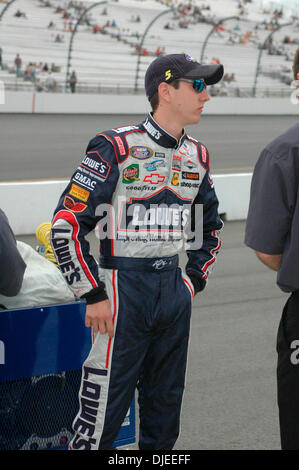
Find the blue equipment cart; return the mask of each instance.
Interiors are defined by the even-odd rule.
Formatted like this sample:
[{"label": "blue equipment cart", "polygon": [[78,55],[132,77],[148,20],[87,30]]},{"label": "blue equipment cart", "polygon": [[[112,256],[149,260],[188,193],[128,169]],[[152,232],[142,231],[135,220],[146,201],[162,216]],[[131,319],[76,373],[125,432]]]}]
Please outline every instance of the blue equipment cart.
[{"label": "blue equipment cart", "polygon": [[[78,395],[81,379],[81,367],[89,352],[91,345],[91,331],[84,324],[85,310],[86,306],[85,302],[76,302],[71,304],[53,305],[27,309],[5,310],[0,311],[0,450],[26,450],[59,449],[66,450],[72,435],[72,423],[79,408]],[[135,405],[133,400],[113,447],[135,443]]]}]

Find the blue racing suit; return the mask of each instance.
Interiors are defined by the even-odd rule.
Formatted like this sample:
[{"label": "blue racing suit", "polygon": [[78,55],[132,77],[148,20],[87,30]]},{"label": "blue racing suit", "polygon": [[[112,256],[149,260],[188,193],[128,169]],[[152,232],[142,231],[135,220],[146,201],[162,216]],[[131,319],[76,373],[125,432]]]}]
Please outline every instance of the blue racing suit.
[{"label": "blue racing suit", "polygon": [[[87,305],[109,298],[115,333],[113,339],[99,333],[94,334],[90,353],[83,365],[79,412],[73,424],[75,434],[71,444],[72,449],[109,449],[113,443],[130,405],[136,386],[139,392],[140,428],[139,449],[172,449],[179,433],[179,419],[184,386],[192,301],[195,294],[204,288],[221,245],[219,234],[223,224],[218,214],[218,201],[209,172],[209,153],[207,148],[184,131],[179,141],[162,129],[149,114],[142,124],[113,129],[100,133],[89,142],[84,159],[74,173],[60,199],[52,221],[51,242],[58,264],[69,286],[77,297],[86,299]],[[85,236],[95,228],[100,242],[99,264],[91,255]],[[185,268],[178,265],[178,253],[185,249],[189,259]]]}]

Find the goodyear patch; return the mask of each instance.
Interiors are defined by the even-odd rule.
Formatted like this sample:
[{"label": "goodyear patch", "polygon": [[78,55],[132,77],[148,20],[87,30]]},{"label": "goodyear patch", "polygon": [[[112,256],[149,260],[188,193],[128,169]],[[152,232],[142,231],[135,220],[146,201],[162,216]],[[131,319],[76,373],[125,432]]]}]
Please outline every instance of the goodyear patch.
[{"label": "goodyear patch", "polygon": [[153,156],[154,152],[150,147],[144,146],[134,146],[129,148],[129,155],[137,159],[144,160],[149,158]]},{"label": "goodyear patch", "polygon": [[72,184],[69,194],[85,202],[88,200],[90,193],[90,192],[80,187],[75,184]]}]

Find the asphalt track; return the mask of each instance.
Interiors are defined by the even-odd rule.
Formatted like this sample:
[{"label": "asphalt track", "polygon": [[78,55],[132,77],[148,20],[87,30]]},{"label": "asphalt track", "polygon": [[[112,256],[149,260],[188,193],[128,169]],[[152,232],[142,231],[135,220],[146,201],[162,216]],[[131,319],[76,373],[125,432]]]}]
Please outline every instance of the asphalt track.
[{"label": "asphalt track", "polygon": [[[178,450],[280,450],[280,443],[276,397],[276,334],[282,310],[288,295],[281,292],[275,283],[275,273],[269,270],[258,261],[254,253],[243,244],[245,222],[230,222],[225,224],[222,236],[223,245],[206,289],[194,298],[189,349],[188,368],[181,420],[181,432],[175,447]],[[92,252],[96,257],[98,250],[97,241],[91,233],[88,238],[90,242]],[[18,238],[35,247],[37,243],[34,236],[23,236]],[[184,254],[180,259],[181,266],[187,262]]]},{"label": "asphalt track", "polygon": [[[137,115],[55,115],[33,114],[0,114],[0,158],[1,164],[0,181],[32,180],[39,179],[68,179],[83,157],[88,141],[98,132],[114,127],[138,123],[143,120],[143,116]],[[211,158],[211,174],[247,172],[252,170],[260,152],[268,142],[291,126],[298,122],[298,116],[213,116],[203,114],[199,124],[187,127],[188,132],[209,147]]]},{"label": "asphalt track", "polygon": [[[276,334],[283,306],[287,298],[275,285],[275,274],[262,265],[251,250],[243,245],[245,222],[227,222],[223,232],[223,246],[205,292],[197,295],[194,301],[187,375],[181,422],[181,432],[175,448],[179,450],[267,450],[280,448],[278,413],[276,401]],[[140,116],[0,115],[1,181],[47,178],[68,178],[84,154],[86,143],[96,132],[115,126],[140,122]],[[212,173],[250,171],[264,145],[277,135],[298,121],[296,116],[203,116],[200,124],[187,130],[208,146],[212,157]],[[18,237],[35,247],[37,243],[33,236]],[[90,236],[92,250],[95,256],[98,250],[96,239]],[[183,255],[181,264],[186,263]]]}]

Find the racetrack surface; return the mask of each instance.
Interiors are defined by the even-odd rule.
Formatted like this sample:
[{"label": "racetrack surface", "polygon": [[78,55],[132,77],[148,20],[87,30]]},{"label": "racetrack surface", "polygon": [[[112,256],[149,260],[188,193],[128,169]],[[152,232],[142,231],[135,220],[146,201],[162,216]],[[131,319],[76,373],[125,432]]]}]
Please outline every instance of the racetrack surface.
[{"label": "racetrack surface", "polygon": [[[65,115],[27,114],[0,114],[1,169],[0,181],[10,181],[44,179],[69,179],[71,175],[83,157],[89,140],[99,132],[112,128],[141,122],[145,116],[137,115]],[[215,116],[203,114],[199,124],[187,127],[188,133],[208,146],[211,156],[211,174],[222,173],[235,173],[252,171],[260,152],[268,142],[291,126],[298,122],[298,116]]]},{"label": "racetrack surface", "polygon": [[[275,450],[280,448],[280,444],[276,398],[276,334],[282,310],[288,295],[281,292],[275,283],[276,275],[259,262],[254,253],[243,244],[245,222],[227,222],[222,233],[223,246],[220,252],[206,289],[195,297],[193,305],[187,374],[181,421],[181,433],[174,449],[181,450]],[[98,242],[93,234],[88,235],[92,252],[97,258]],[[32,236],[16,237],[35,247],[38,241]],[[183,254],[180,260],[180,265],[185,265],[187,257]]]}]

